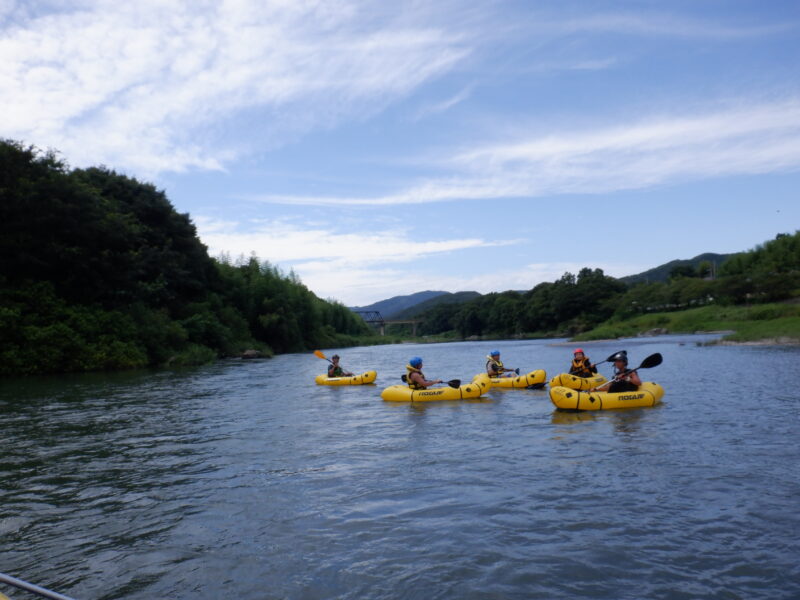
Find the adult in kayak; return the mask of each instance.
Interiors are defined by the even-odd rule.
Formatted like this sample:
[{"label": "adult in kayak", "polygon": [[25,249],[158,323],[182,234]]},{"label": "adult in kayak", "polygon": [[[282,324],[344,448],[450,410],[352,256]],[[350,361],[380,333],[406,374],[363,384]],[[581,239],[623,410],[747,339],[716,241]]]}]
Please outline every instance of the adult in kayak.
[{"label": "adult in kayak", "polygon": [[574,357],[570,366],[569,374],[584,378],[591,377],[598,372],[596,366],[592,364],[590,360],[584,353],[582,349],[579,348],[574,351]]},{"label": "adult in kayak", "polygon": [[500,354],[499,350],[492,350],[486,358],[488,359],[486,365],[487,374],[492,378],[505,377],[511,377],[515,375],[514,369],[508,369],[504,367],[503,363],[500,359]]},{"label": "adult in kayak", "polygon": [[628,392],[637,391],[642,383],[638,375],[635,371],[628,369],[628,360],[626,351],[616,353],[613,358],[614,370],[614,378],[609,382],[590,391],[595,392],[606,391],[611,393]]},{"label": "adult in kayak", "polygon": [[328,367],[328,372],[327,374],[329,378],[341,377],[346,376],[352,376],[353,373],[343,370],[339,365],[340,356],[335,353],[331,358],[331,363]]},{"label": "adult in kayak", "polygon": [[405,380],[409,387],[414,390],[422,390],[436,384],[442,383],[442,380],[427,380],[422,371],[423,362],[421,357],[412,357],[406,367],[407,373]]}]

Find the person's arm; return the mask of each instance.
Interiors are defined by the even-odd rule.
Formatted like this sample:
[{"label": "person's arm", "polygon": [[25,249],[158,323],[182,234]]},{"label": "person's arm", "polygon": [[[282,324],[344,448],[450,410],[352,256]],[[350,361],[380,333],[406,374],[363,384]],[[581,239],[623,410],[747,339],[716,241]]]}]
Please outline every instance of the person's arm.
[{"label": "person's arm", "polygon": [[413,381],[422,386],[426,388],[439,383],[442,383],[442,380],[429,381],[422,378],[419,373],[414,372],[410,376]]},{"label": "person's arm", "polygon": [[333,364],[330,364],[328,367],[328,376],[329,378],[333,377],[333,373],[335,368]]},{"label": "person's arm", "polygon": [[628,381],[633,384],[637,386],[641,386],[642,384],[641,380],[637,372],[631,372],[628,378]]}]

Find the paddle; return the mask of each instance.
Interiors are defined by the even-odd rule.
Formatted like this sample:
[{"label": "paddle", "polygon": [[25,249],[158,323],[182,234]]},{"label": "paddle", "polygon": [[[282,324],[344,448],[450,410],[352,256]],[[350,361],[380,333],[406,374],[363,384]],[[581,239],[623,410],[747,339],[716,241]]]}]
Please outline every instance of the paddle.
[{"label": "paddle", "polygon": [[[447,385],[453,388],[458,388],[461,384],[461,380],[459,379],[454,379],[447,382],[446,381]],[[401,375],[401,380],[406,383],[407,383],[407,376],[408,375],[405,374]]]},{"label": "paddle", "polygon": [[327,358],[322,351],[318,350],[316,350],[312,353],[318,358],[326,360],[332,364],[333,364],[333,361]]},{"label": "paddle", "polygon": [[504,376],[503,375],[503,373],[508,373],[512,372],[516,374],[517,375],[519,375],[521,369],[518,368],[514,369],[505,369],[497,375],[495,376],[491,376],[490,374],[490,377],[495,377],[495,378]]}]

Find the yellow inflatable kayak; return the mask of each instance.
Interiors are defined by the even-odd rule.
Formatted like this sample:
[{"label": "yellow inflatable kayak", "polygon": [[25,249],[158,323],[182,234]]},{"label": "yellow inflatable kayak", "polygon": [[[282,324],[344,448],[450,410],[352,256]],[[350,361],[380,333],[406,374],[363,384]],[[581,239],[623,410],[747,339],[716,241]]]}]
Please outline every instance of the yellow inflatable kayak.
[{"label": "yellow inflatable kayak", "polygon": [[[493,388],[516,388],[543,387],[546,380],[546,370],[534,370],[527,374],[510,377],[505,377],[489,378]],[[488,375],[482,373],[473,377],[473,382],[479,378]]]},{"label": "yellow inflatable kayak", "polygon": [[360,385],[373,383],[376,379],[377,374],[375,370],[371,370],[359,375],[329,378],[326,374],[317,375],[315,379],[316,384],[321,385],[341,386],[344,385]]},{"label": "yellow inflatable kayak", "polygon": [[636,407],[649,407],[659,403],[664,394],[664,389],[658,384],[651,382],[643,382],[637,391],[616,393],[579,391],[561,386],[551,388],[549,392],[550,399],[557,408],[564,410],[601,410]]},{"label": "yellow inflatable kayak", "polygon": [[603,375],[597,374],[591,377],[580,377],[566,373],[562,373],[553,377],[549,383],[551,388],[560,386],[578,390],[588,390],[605,384],[607,380]]},{"label": "yellow inflatable kayak", "polygon": [[413,390],[406,385],[393,385],[386,388],[382,391],[381,396],[384,401],[395,402],[421,402],[445,400],[458,400],[476,398],[480,397],[492,387],[488,375],[483,374],[470,383],[464,384],[456,388],[450,387],[433,387],[423,390]]}]

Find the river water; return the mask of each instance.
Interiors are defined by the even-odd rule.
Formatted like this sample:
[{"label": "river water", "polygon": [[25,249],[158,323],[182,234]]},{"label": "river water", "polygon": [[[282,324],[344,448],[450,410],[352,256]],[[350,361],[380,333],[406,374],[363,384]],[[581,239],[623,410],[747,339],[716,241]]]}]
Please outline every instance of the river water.
[{"label": "river water", "polygon": [[417,405],[384,403],[378,393],[397,381],[409,356],[423,355],[427,377],[468,379],[483,368],[487,351],[497,346],[508,366],[559,372],[567,368],[573,347],[545,340],[369,347],[341,350],[342,365],[352,370],[378,369],[378,385],[340,388],[314,386],[313,379],[327,364],[311,355],[286,355],[263,361],[226,361],[190,370],[85,375],[2,381],[0,392],[0,570],[80,599],[465,598],[681,598],[800,598],[800,435],[798,428],[800,348],[701,346],[698,336],[663,337],[583,345],[594,361],[625,347],[634,365],[653,352],[663,353],[663,365],[640,374],[666,387],[661,407],[592,413],[556,412],[545,391],[493,390],[484,400]]}]

